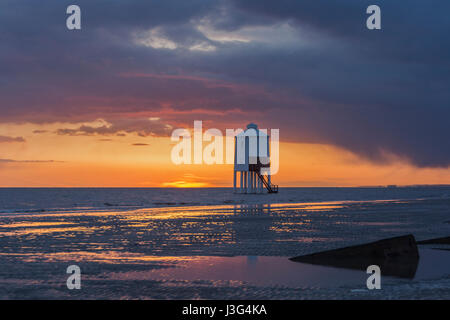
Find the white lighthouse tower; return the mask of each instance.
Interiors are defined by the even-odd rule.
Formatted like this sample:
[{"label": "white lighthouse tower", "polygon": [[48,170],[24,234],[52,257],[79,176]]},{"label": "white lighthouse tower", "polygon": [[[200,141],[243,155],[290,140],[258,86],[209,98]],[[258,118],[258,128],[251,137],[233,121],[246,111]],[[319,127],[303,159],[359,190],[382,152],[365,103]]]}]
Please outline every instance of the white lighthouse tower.
[{"label": "white lighthouse tower", "polygon": [[[235,138],[235,155],[234,164],[233,187],[235,193],[263,193],[265,188],[270,193],[278,193],[278,186],[271,184],[269,136],[265,130],[259,130],[256,124],[251,123],[247,125],[247,129],[239,134]],[[237,186],[238,174],[240,184]]]}]

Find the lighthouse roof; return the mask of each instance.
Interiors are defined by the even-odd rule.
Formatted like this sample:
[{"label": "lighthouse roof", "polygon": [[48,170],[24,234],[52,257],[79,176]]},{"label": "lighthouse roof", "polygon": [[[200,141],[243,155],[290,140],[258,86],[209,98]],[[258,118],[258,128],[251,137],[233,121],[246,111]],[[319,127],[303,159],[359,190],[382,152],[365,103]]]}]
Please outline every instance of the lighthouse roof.
[{"label": "lighthouse roof", "polygon": [[246,136],[253,135],[264,136],[268,136],[268,134],[258,129],[258,125],[253,123],[251,123],[247,125],[247,129],[237,135],[238,136]]}]

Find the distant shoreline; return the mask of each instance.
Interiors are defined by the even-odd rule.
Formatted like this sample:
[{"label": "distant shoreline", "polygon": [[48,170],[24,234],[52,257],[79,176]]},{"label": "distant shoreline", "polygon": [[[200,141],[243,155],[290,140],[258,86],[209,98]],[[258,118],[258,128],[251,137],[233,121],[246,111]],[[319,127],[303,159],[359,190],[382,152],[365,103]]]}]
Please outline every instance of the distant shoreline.
[{"label": "distant shoreline", "polygon": [[[231,187],[212,186],[214,187],[144,187],[130,186],[126,187],[116,186],[75,186],[77,187],[69,186],[45,186],[39,187],[17,186],[0,186],[0,189],[166,189],[175,190],[179,189],[183,190],[196,189],[234,189],[230,186]],[[330,189],[337,188],[341,189],[370,188],[414,188],[441,187],[450,187],[450,184],[420,184],[416,185],[394,185],[356,186],[280,186],[280,189],[309,189],[313,188],[322,189]]]}]

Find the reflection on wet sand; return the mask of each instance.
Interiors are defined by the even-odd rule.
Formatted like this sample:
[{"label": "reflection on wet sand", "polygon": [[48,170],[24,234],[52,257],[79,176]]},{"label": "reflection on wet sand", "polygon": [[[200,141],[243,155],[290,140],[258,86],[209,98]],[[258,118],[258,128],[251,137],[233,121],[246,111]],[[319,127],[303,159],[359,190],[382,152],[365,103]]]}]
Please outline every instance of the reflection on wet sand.
[{"label": "reflection on wet sand", "polygon": [[269,214],[278,212],[282,212],[288,209],[307,212],[320,211],[331,210],[338,209],[344,207],[347,202],[341,201],[335,201],[333,202],[309,203],[301,203],[279,204],[238,204],[233,206],[233,212],[236,216],[236,214]]},{"label": "reflection on wet sand", "polygon": [[[61,286],[59,277],[64,278],[67,264],[78,264],[86,273],[84,277],[93,287],[97,280],[101,297],[111,294],[110,283],[98,280],[130,279],[130,283],[123,287],[115,281],[114,285],[123,289],[122,296],[138,297],[147,288],[147,296],[189,298],[188,292],[177,290],[182,286],[203,288],[198,297],[210,298],[215,297],[209,289],[220,287],[232,297],[236,297],[236,287],[246,288],[238,293],[254,292],[250,297],[294,297],[300,291],[287,291],[282,287],[321,286],[325,287],[364,283],[368,275],[363,271],[289,262],[288,257],[337,248],[413,232],[419,239],[428,239],[430,228],[447,227],[448,214],[441,202],[436,202],[436,210],[430,211],[434,201],[423,204],[401,201],[337,201],[314,203],[263,204],[232,204],[217,206],[178,207],[123,210],[91,210],[84,212],[68,210],[27,214],[0,213],[0,297],[19,295],[28,284],[30,292],[36,293],[53,280],[55,286],[48,289],[49,297]],[[274,289],[260,291],[246,283],[262,286],[282,286]],[[138,288],[132,282],[134,278],[157,282],[140,283]],[[12,279],[19,279],[15,287],[1,285],[6,283],[11,284]],[[160,295],[152,295],[157,288]],[[97,291],[89,297],[97,297]],[[32,283],[40,283],[34,288]],[[329,282],[323,282],[328,276]],[[427,218],[423,218],[426,210]]]},{"label": "reflection on wet sand", "polygon": [[240,286],[245,285],[274,286],[301,287],[311,286],[320,287],[335,287],[341,285],[355,285],[359,283],[364,283],[365,273],[351,270],[342,270],[305,264],[294,263],[283,257],[235,256],[237,257],[196,257],[192,260],[179,262],[176,266],[160,269],[156,269],[125,272],[115,272],[101,275],[102,279],[135,281],[140,280],[177,281],[208,281],[219,284],[224,281],[228,281]]},{"label": "reflection on wet sand", "polygon": [[291,261],[327,266],[360,270],[366,270],[369,265],[378,265],[383,272],[383,275],[400,277],[405,278],[414,278],[417,268],[419,260],[419,252],[413,235],[407,235],[398,237],[380,240],[375,242],[331,250],[290,258]]},{"label": "reflection on wet sand", "polygon": [[[264,286],[311,287],[333,287],[344,286],[364,288],[367,278],[366,268],[355,268],[347,266],[324,266],[305,263],[293,262],[284,257],[239,256],[233,257],[204,257],[192,257],[184,260],[175,258],[177,263],[171,266],[166,264],[166,268],[123,272],[114,272],[102,275],[103,279],[132,281],[139,280],[182,281],[210,281],[215,284],[221,281],[230,281],[239,285],[250,284]],[[450,265],[450,253],[433,256],[429,249],[423,249],[424,260],[420,264],[417,279],[430,278],[445,275],[445,267]],[[403,265],[400,261],[396,261],[393,266],[388,263],[380,265],[384,284],[397,280],[388,276],[414,279],[419,260],[415,259],[415,265],[408,262]],[[443,265],[439,268],[432,267],[437,261],[441,261]],[[169,262],[172,257],[165,257]],[[409,268],[413,269],[412,273]]]},{"label": "reflection on wet sand", "polygon": [[[369,216],[360,213],[360,207],[384,213],[385,208],[398,205],[405,206],[405,202],[393,201],[335,201],[315,203],[262,204],[243,204],[211,206],[156,208],[122,211],[63,212],[27,214],[8,214],[0,215],[0,241],[3,253],[25,253],[41,255],[47,252],[93,252],[97,254],[98,250],[146,255],[280,255],[292,255],[325,247],[336,247],[343,243],[362,239],[378,233],[378,237],[395,229],[409,231],[420,230],[421,225],[413,219],[409,221],[396,219],[395,215]],[[84,254],[80,259],[87,259]]]}]

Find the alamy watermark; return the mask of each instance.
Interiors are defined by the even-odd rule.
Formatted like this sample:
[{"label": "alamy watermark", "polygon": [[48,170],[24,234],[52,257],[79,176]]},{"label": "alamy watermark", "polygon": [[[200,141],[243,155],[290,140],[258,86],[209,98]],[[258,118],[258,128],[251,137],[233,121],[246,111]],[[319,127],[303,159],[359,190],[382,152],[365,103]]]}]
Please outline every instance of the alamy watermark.
[{"label": "alamy watermark", "polygon": [[371,265],[367,267],[367,274],[370,274],[366,282],[367,288],[370,290],[377,289],[381,289],[381,271],[379,266],[377,265]]},{"label": "alamy watermark", "polygon": [[[81,10],[80,6],[76,5],[69,5],[66,10],[66,14],[70,15],[66,20],[66,26],[68,30],[81,30]],[[366,13],[371,15],[366,19],[366,27],[370,30],[381,30],[381,8],[377,5],[371,5],[366,8]]]},{"label": "alamy watermark", "polygon": [[367,8],[366,13],[371,15],[366,19],[366,25],[369,30],[380,30],[381,28],[381,10],[379,6],[375,5],[371,5]]},{"label": "alamy watermark", "polygon": [[69,30],[80,30],[81,28],[81,10],[79,6],[77,5],[71,5],[67,7],[66,13],[71,15],[66,19],[66,25]]},{"label": "alamy watermark", "polygon": [[66,269],[66,273],[71,275],[67,278],[66,284],[68,289],[70,290],[77,289],[81,289],[81,270],[79,266],[75,265],[71,265]]},{"label": "alamy watermark", "polygon": [[[279,129],[271,129],[270,132],[266,129],[259,129],[256,127],[250,127],[245,130],[241,129],[226,129],[224,136],[221,130],[213,128],[203,131],[202,121],[194,121],[194,126],[193,133],[187,129],[177,129],[172,132],[171,140],[178,143],[172,148],[171,155],[171,160],[175,165],[186,164],[250,164],[270,165],[270,174],[273,175],[277,173],[279,169]],[[204,147],[202,142],[209,143]]]}]

